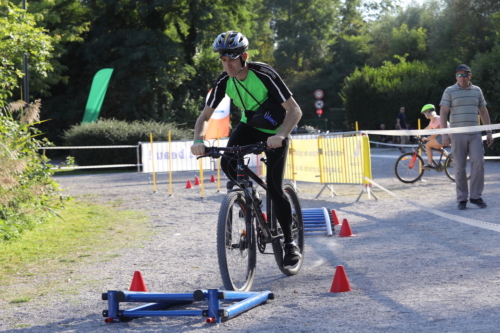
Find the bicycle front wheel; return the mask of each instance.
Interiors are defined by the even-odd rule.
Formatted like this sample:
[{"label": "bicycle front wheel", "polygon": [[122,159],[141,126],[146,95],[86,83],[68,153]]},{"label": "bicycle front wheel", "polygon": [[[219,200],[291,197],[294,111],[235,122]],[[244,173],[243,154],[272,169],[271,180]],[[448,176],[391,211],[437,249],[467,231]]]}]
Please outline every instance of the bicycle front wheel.
[{"label": "bicycle front wheel", "polygon": [[401,155],[397,160],[395,166],[395,172],[396,176],[401,182],[406,183],[413,183],[419,180],[423,175],[425,170],[422,168],[424,164],[422,157],[414,152],[410,152]]},{"label": "bicycle front wheel", "polygon": [[243,193],[239,192],[230,192],[223,200],[219,214],[217,233],[217,248],[219,267],[223,283],[226,290],[245,291],[250,291],[254,282],[256,263],[256,256],[255,233],[253,220],[250,234],[247,233],[246,222],[247,214],[252,215],[252,210],[247,210],[246,201]]},{"label": "bicycle front wheel", "polygon": [[[304,226],[302,212],[300,202],[296,191],[292,185],[288,183],[284,185],[284,191],[288,198],[292,208],[292,236],[302,255],[302,257],[296,267],[291,269],[285,269],[283,266],[283,238],[275,239],[272,244],[273,246],[273,250],[276,262],[281,272],[288,276],[295,275],[300,271],[304,258],[305,243],[304,242]],[[275,209],[279,209],[276,206]]]},{"label": "bicycle front wheel", "polygon": [[[449,179],[455,182],[454,165],[453,155],[450,153],[447,157],[445,161],[445,172]],[[471,163],[469,158],[467,158],[466,166],[466,170],[467,180],[469,180],[471,175]]]}]

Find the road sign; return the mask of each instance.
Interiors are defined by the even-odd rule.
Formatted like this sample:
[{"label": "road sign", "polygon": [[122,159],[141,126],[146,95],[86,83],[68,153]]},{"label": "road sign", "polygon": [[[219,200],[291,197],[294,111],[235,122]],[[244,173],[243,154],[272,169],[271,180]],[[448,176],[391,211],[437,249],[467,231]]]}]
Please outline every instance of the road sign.
[{"label": "road sign", "polygon": [[324,105],[324,102],[321,100],[316,100],[315,103],[315,107],[318,109],[322,109]]},{"label": "road sign", "polygon": [[324,94],[322,90],[316,90],[314,93],[315,98],[319,99],[323,98]]},{"label": "road sign", "polygon": [[317,113],[320,118],[323,113],[323,110],[321,109],[317,109],[316,112]]}]

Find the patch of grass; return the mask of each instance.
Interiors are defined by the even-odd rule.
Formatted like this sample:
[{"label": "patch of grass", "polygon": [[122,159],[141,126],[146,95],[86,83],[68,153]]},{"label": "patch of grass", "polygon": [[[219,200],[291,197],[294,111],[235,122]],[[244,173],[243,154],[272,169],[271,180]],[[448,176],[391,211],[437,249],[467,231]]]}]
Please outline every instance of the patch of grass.
[{"label": "patch of grass", "polygon": [[11,301],[10,303],[16,304],[19,303],[23,303],[28,302],[32,299],[29,297],[19,297],[21,298],[16,298]]},{"label": "patch of grass", "polygon": [[0,243],[0,289],[4,300],[16,301],[37,296],[55,290],[58,284],[65,283],[69,277],[73,276],[80,265],[99,261],[104,257],[117,257],[117,250],[123,248],[138,247],[150,232],[145,225],[148,219],[145,214],[129,210],[118,210],[116,201],[109,205],[74,200],[66,203],[66,209],[59,212],[62,219],[55,217],[50,221],[24,233],[20,239]]}]

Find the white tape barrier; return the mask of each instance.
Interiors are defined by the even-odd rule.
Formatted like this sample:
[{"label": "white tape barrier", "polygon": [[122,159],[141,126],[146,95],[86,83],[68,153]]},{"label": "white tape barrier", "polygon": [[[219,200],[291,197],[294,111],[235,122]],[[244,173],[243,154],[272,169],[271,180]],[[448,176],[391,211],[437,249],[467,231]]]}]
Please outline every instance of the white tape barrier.
[{"label": "white tape barrier", "polygon": [[97,149],[116,148],[136,148],[139,146],[137,145],[118,145],[114,146],[69,146],[49,147],[39,147],[39,149]]},{"label": "white tape barrier", "polygon": [[419,146],[417,145],[410,144],[408,145],[396,144],[392,144],[382,143],[374,141],[369,141],[370,143],[378,145],[381,145],[395,147],[399,148],[400,147],[404,147],[415,148]]},{"label": "white tape barrier", "polygon": [[500,130],[500,124],[494,124],[492,125],[483,125],[466,127],[438,129],[418,130],[363,130],[361,131],[370,134],[384,135],[397,136],[415,136],[422,135],[445,134],[473,133],[490,130]]},{"label": "white tape barrier", "polygon": [[[407,145],[393,144],[389,144],[372,141],[368,141],[371,143],[377,145],[381,145],[395,147],[399,148],[400,147],[406,147],[415,148],[419,146],[417,145]],[[500,156],[485,156],[484,159],[491,160],[493,160],[500,159]],[[492,135],[493,139],[500,137],[500,133],[496,133]],[[483,137],[482,135],[482,141],[485,141],[487,137],[485,134]]]},{"label": "white tape barrier", "polygon": [[446,218],[450,220],[480,228],[495,231],[500,232],[500,225],[492,223],[471,219],[446,213],[430,208],[421,205],[406,199],[400,197],[394,193],[386,189],[372,180],[366,177],[364,177],[367,181],[381,189],[391,195],[400,200],[408,203],[423,210],[442,217]]},{"label": "white tape barrier", "polygon": [[139,165],[135,164],[117,164],[115,165],[103,165],[85,166],[81,166],[61,167],[54,167],[50,169],[53,170],[62,170],[69,169],[67,170],[86,169],[92,169],[109,168],[113,168],[132,167],[136,167]]}]

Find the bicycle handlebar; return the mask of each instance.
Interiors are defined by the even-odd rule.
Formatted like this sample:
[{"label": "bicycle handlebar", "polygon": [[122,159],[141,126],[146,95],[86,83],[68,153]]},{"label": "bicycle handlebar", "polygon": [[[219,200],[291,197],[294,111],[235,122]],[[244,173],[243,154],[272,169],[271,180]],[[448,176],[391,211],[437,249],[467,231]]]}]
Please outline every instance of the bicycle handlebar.
[{"label": "bicycle handlebar", "polygon": [[198,156],[197,159],[201,158],[206,157],[218,158],[222,156],[221,152],[228,152],[233,153],[237,155],[246,155],[251,153],[256,155],[269,151],[273,151],[275,150],[267,147],[267,143],[263,142],[259,142],[254,144],[244,146],[222,147],[218,147],[214,146],[210,147],[205,146],[205,155]]}]

